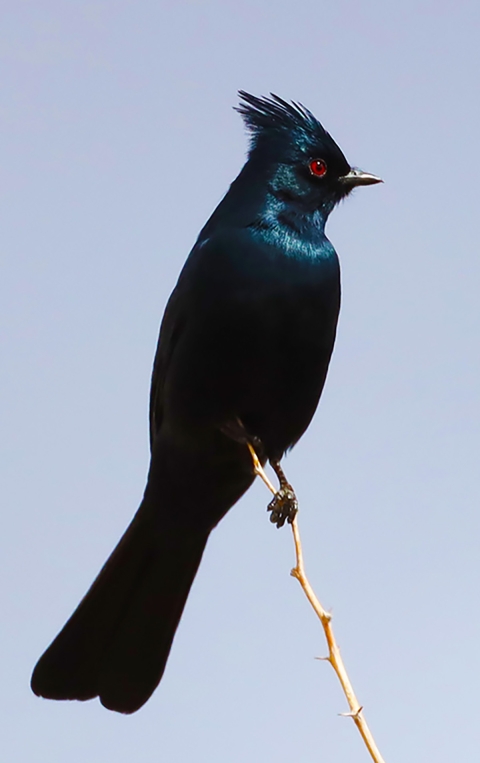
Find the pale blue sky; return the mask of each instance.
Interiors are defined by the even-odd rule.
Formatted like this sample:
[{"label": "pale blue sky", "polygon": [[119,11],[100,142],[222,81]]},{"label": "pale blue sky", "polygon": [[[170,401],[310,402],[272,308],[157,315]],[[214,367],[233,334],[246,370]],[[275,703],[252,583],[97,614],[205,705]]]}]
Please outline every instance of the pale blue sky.
[{"label": "pale blue sky", "polygon": [[1,101],[0,213],[2,217],[0,299],[2,347],[0,592],[2,607],[0,638],[0,759],[9,763],[141,763],[350,762],[369,760],[352,723],[336,714],[347,709],[330,667],[312,658],[325,652],[321,630],[289,571],[294,560],[290,532],[273,529],[266,517],[267,491],[257,484],[214,532],[182,620],[164,679],[151,701],[132,718],[107,712],[96,701],[84,704],[44,702],[29,692],[29,675],[37,658],[72,611],[125,528],[141,498],[148,461],[147,416],[149,380],[159,323],[169,294],[196,235],[244,161],[246,142],[239,116],[232,111],[238,88],[303,101],[321,120],[353,163],[384,177],[385,185],[359,190],[333,214],[327,230],[343,262],[343,303],[337,343],[325,392],[313,425],[285,464],[301,500],[301,523],[308,573],[325,606],[333,609],[335,629],[361,702],[387,763],[443,763],[478,759],[480,744],[478,705],[480,622],[479,590],[480,258],[478,248],[479,2],[349,0],[278,2],[230,1],[4,0],[0,14]]}]

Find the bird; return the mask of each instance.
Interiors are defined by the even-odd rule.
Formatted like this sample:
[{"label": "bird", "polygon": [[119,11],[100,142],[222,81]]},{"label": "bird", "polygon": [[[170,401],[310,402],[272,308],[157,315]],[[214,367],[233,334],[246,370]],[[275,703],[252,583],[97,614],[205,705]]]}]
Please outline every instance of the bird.
[{"label": "bird", "polygon": [[211,531],[252,484],[256,476],[251,454],[253,448],[261,464],[271,463],[280,478],[280,490],[270,506],[272,521],[279,527],[292,520],[296,507],[280,466],[281,459],[301,438],[313,417],[323,389],[333,348],[340,306],[340,269],[336,251],[324,232],[327,219],[336,205],[357,187],[382,182],[380,178],[350,165],[339,146],[306,106],[274,95],[258,97],[241,90],[236,110],[241,114],[250,139],[246,163],[198,235],[164,311],[153,368],[150,399],[150,463],[144,496],[132,522],[73,614],[36,664],[30,685],[37,696],[57,700],[89,700],[97,697],[105,708],[125,714],[136,712],[149,699],[162,678],[179,621]]}]

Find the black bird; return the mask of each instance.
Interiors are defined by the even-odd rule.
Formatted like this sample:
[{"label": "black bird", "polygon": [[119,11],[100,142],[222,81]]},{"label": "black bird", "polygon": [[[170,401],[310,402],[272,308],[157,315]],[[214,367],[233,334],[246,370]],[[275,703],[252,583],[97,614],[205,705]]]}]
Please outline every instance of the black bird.
[{"label": "black bird", "polygon": [[[143,500],[131,524],[75,612],[36,665],[32,678],[32,691],[45,698],[86,700],[98,696],[105,707],[123,713],[134,713],[148,700],[162,677],[177,626],[211,531],[254,481],[255,476],[247,442],[253,443],[263,464],[268,460],[275,466],[304,433],[314,413],[323,388],[334,343],[340,300],[340,279],[338,258],[323,229],[334,206],[357,186],[381,182],[378,177],[352,168],[333,139],[305,107],[276,97],[260,98],[241,91],[239,110],[252,137],[247,162],[201,232],[185,264],[164,314],[153,370],[150,407],[151,462]],[[277,526],[293,516],[282,509],[281,501],[272,512]]]}]

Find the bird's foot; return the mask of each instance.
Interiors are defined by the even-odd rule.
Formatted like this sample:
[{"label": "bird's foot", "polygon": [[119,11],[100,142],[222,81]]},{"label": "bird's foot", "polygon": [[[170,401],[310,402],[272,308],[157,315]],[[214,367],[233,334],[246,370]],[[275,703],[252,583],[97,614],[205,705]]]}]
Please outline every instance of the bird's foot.
[{"label": "bird's foot", "polygon": [[[270,517],[270,521],[280,528],[284,526],[285,522],[292,524],[298,511],[298,503],[294,489],[287,480],[279,461],[276,459],[270,459],[270,464],[277,476],[279,481],[279,487],[277,491],[265,472],[255,449],[253,438],[251,438],[246,442],[251,455],[254,473],[260,477],[268,488],[275,495],[267,507],[267,511],[271,512]],[[243,427],[240,421],[236,421]],[[256,437],[255,440],[261,444]]]},{"label": "bird's foot", "polygon": [[271,512],[270,517],[270,521],[275,524],[279,528],[283,527],[286,521],[291,525],[298,511],[298,502],[294,491],[291,485],[286,483],[279,488],[272,500],[268,505],[267,510]]},{"label": "bird's foot", "polygon": [[283,526],[286,520],[290,525],[293,521],[298,511],[298,502],[293,488],[287,480],[279,461],[271,459],[270,463],[279,480],[280,486],[274,497],[268,506],[266,511],[271,511],[270,520],[273,523],[279,528]]}]

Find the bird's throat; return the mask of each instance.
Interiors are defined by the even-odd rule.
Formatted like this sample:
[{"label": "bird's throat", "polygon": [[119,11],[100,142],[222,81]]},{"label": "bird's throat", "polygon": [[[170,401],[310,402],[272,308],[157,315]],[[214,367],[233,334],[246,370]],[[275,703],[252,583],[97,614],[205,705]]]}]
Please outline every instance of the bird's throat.
[{"label": "bird's throat", "polygon": [[336,255],[333,248],[325,235],[326,216],[322,210],[303,210],[300,205],[275,198],[271,198],[255,221],[251,228],[255,236],[260,237],[264,242],[282,250],[286,256],[298,259],[307,259],[328,258]]}]

